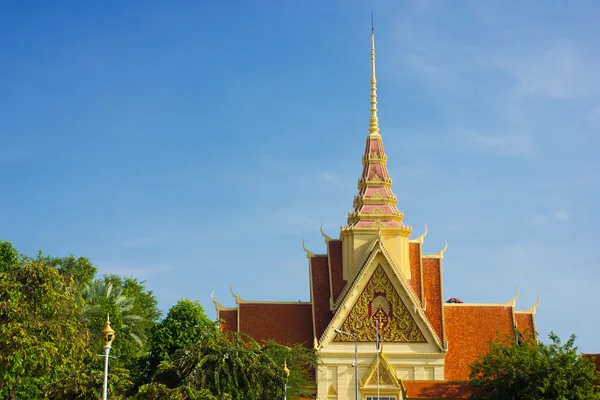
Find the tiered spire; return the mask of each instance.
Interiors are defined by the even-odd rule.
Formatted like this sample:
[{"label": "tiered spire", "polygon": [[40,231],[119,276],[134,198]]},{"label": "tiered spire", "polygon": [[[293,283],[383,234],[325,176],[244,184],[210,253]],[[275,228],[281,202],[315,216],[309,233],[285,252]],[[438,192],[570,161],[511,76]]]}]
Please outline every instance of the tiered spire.
[{"label": "tiered spire", "polygon": [[354,211],[348,215],[348,228],[379,229],[391,228],[400,229],[409,234],[411,229],[402,224],[403,215],[396,207],[397,199],[391,190],[392,182],[386,167],[387,158],[385,154],[381,134],[380,136],[377,111],[377,94],[375,64],[375,55],[374,32],[372,31],[371,61],[372,65],[371,92],[371,103],[369,133],[366,139],[366,146],[362,162],[363,170],[362,175],[358,182],[359,194],[355,196],[353,205]]}]

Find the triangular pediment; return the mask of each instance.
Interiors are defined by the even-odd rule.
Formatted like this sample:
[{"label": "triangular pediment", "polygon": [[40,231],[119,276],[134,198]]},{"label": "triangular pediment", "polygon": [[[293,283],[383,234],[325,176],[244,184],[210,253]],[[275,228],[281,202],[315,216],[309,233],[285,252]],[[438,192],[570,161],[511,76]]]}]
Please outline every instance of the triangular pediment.
[{"label": "triangular pediment", "polygon": [[[340,328],[342,331],[355,333],[358,342],[376,342],[376,323],[378,322],[382,342],[421,343],[428,342],[425,337],[382,266],[379,263],[362,292],[346,317]],[[333,340],[337,342],[354,341],[353,337],[338,332]]]},{"label": "triangular pediment", "polygon": [[361,382],[361,387],[378,386],[391,386],[400,387],[401,385],[399,379],[398,379],[394,370],[382,352],[378,357],[376,357],[365,377]]},{"label": "triangular pediment", "polygon": [[[412,346],[432,345],[442,352],[446,351],[426,316],[421,303],[407,281],[398,270],[381,240],[376,238],[369,247],[362,262],[362,266],[355,278],[344,290],[337,304],[336,311],[319,341],[319,348],[327,347],[327,343],[350,343],[354,340],[351,335],[335,333],[339,330],[353,334],[357,333],[358,342],[373,342],[375,351],[376,332],[375,325],[376,321],[380,321],[380,331],[382,342],[401,344]],[[427,350],[423,347],[408,347],[406,351],[437,351],[432,348]]]}]

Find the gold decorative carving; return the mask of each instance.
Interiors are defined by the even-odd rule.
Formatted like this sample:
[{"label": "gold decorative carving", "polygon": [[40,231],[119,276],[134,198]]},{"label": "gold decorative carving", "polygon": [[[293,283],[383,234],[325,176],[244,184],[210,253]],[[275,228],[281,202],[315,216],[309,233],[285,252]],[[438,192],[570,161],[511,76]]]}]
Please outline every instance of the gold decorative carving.
[{"label": "gold decorative carving", "polygon": [[375,198],[379,199],[383,197],[382,196],[380,192],[378,191],[374,192],[371,196],[371,198]]},{"label": "gold decorative carving", "polygon": [[[394,370],[387,359],[381,351],[379,358],[379,367],[377,367],[377,357],[373,362],[370,367],[366,375],[364,380],[361,380],[361,387],[370,386],[376,386],[379,382],[379,385],[389,385],[399,387],[400,383],[396,375]],[[377,374],[377,370],[379,370],[379,377]]]},{"label": "gold decorative carving", "polygon": [[385,227],[383,223],[379,221],[375,221],[369,225],[369,228],[380,229],[383,227]]},{"label": "gold decorative carving", "polygon": [[373,208],[369,214],[376,215],[381,215],[385,213],[378,207],[374,207],[376,208]]},{"label": "gold decorative carving", "polygon": [[[381,265],[378,265],[369,281],[340,328],[343,331],[355,333],[359,342],[376,342],[376,321],[379,321],[380,333],[383,342],[426,343],[426,339],[404,303],[395,289],[391,281]],[[333,341],[340,342],[354,341],[350,335],[336,334]]]},{"label": "gold decorative carving", "polygon": [[329,387],[328,392],[328,396],[337,396],[337,392],[332,384]]}]

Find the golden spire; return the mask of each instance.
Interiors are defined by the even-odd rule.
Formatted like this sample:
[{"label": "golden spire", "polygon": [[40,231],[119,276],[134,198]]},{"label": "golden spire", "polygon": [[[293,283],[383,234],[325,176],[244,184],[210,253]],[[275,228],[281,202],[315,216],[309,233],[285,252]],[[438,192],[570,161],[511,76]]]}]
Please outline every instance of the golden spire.
[{"label": "golden spire", "polygon": [[372,68],[371,91],[371,108],[370,112],[371,112],[369,132],[369,138],[376,137],[382,137],[379,133],[378,119],[377,112],[377,96],[375,64],[375,56],[374,33],[374,29],[372,25],[372,41],[371,54]]}]

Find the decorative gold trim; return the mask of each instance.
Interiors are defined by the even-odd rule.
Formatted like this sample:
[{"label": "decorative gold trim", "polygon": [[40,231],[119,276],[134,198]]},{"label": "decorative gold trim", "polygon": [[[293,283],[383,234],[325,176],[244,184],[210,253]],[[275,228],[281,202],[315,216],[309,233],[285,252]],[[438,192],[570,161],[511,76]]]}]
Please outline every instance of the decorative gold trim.
[{"label": "decorative gold trim", "polygon": [[233,285],[230,286],[230,291],[235,300],[236,304],[238,305],[245,302],[242,298],[235,294],[233,290]]},{"label": "decorative gold trim", "polygon": [[[393,368],[384,354],[381,350],[379,357],[379,384],[400,387],[402,386]],[[363,380],[360,380],[361,389],[367,386],[377,386],[377,357],[376,357],[370,367]]]},{"label": "decorative gold trim", "polygon": [[327,395],[332,397],[336,397],[337,396],[337,392],[334,387],[332,383],[329,387]]},{"label": "decorative gold trim", "polygon": [[316,255],[313,253],[305,247],[305,242],[303,238],[302,242],[302,246],[304,250],[306,253],[306,257],[309,258],[313,257]]},{"label": "decorative gold trim", "polygon": [[324,233],[326,232],[323,231],[323,224],[321,224],[320,227],[320,231],[324,239],[326,244],[330,241],[333,239]]},{"label": "decorative gold trim", "polygon": [[427,224],[424,224],[425,229],[423,234],[416,238],[409,241],[412,243],[416,243],[423,244],[424,242],[424,240],[428,232]]},{"label": "decorative gold trim", "polygon": [[216,312],[218,313],[219,311],[226,310],[226,307],[225,307],[221,304],[215,300],[214,295],[214,289],[211,294],[211,298],[213,303],[215,307]]},{"label": "decorative gold trim", "polygon": [[368,164],[374,163],[381,164],[386,164],[387,162],[387,155],[380,155],[380,154],[375,152],[375,153],[364,156],[363,155],[362,161],[362,165],[364,166]]},{"label": "decorative gold trim", "polygon": [[540,298],[538,293],[537,298],[537,300],[535,304],[530,308],[527,311],[528,313],[535,314],[539,305],[540,301]]},{"label": "decorative gold trim", "polygon": [[[378,264],[365,286],[350,310],[340,328],[342,331],[355,333],[358,342],[376,342],[375,321],[380,320],[380,333],[382,337],[382,341],[400,343],[428,343],[416,321],[394,286],[389,276],[384,270],[381,264]],[[337,333],[334,339],[335,342],[345,342],[355,340],[350,335]]]},{"label": "decorative gold trim", "polygon": [[428,255],[424,255],[421,257],[426,258],[439,258],[441,261],[443,258],[444,254],[447,250],[448,246],[448,242],[449,241],[445,240],[445,244],[444,248],[437,253],[436,254]]},{"label": "decorative gold trim", "polygon": [[[325,329],[319,341],[321,344],[332,330],[335,325],[339,323],[337,320],[343,316],[345,308],[340,308],[341,304],[347,303],[358,284],[363,278],[376,256],[381,252],[393,271],[401,286],[406,293],[413,304],[419,304],[420,301],[414,292],[409,289],[410,285],[406,279],[399,271],[380,238],[375,238],[368,247],[362,257],[362,262],[358,265],[362,265],[353,281],[349,281],[342,291],[338,299],[335,304],[335,312],[329,323]],[[418,308],[418,315],[432,337],[434,342],[442,352],[447,352],[447,345],[443,345],[442,341],[421,308]],[[440,301],[443,305],[443,300]]]},{"label": "decorative gold trim", "polygon": [[516,301],[518,300],[519,296],[519,290],[517,285],[516,292],[516,296],[508,302],[506,303],[505,304],[510,306],[514,308],[516,305]]},{"label": "decorative gold trim", "polygon": [[360,178],[358,181],[358,190],[361,190],[367,187],[380,187],[391,188],[392,186],[392,179],[390,178],[381,179],[379,176],[374,176],[374,177],[370,179]]}]

